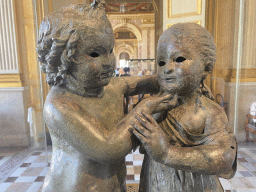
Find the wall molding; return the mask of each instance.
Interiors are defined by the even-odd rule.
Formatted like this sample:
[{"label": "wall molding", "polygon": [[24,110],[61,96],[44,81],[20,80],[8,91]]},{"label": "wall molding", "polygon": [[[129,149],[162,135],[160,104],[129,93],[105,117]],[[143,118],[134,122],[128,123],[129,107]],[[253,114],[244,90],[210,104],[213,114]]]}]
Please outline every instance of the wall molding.
[{"label": "wall molding", "polygon": [[[256,82],[256,68],[243,68],[245,69],[241,69],[240,74],[240,80],[238,81],[243,82]],[[236,82],[236,75],[237,71],[236,69],[232,69],[231,82]]]},{"label": "wall molding", "polygon": [[15,73],[17,74],[1,74],[0,77],[0,87],[22,87],[22,85],[21,78],[19,73]]}]

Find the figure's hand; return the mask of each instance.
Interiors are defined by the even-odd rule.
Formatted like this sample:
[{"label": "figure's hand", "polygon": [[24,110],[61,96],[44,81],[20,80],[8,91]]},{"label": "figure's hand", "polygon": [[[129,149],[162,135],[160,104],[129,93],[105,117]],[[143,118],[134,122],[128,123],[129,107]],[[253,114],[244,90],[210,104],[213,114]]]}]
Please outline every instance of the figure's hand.
[{"label": "figure's hand", "polygon": [[142,145],[150,156],[156,161],[162,163],[164,163],[170,146],[168,141],[168,137],[167,136],[161,128],[153,118],[152,116],[145,112],[141,112],[141,114],[136,114],[136,117],[137,121],[133,123],[132,124],[134,128],[133,131],[134,135],[141,141]]},{"label": "figure's hand", "polygon": [[174,95],[168,94],[170,95],[160,96],[156,96],[148,98],[144,100],[136,106],[137,110],[140,114],[141,111],[143,111],[150,114],[158,113],[163,111],[170,110],[178,105],[178,101],[177,97],[178,98],[177,94],[173,96]]}]

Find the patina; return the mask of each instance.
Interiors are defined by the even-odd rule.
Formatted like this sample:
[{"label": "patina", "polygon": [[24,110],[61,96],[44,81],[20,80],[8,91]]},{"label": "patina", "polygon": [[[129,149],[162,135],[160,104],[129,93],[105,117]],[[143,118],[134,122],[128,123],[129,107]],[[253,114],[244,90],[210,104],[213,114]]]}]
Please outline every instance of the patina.
[{"label": "patina", "polygon": [[219,105],[207,97],[210,93],[204,87],[203,81],[207,75],[213,68],[216,58],[216,50],[213,39],[209,32],[204,28],[199,25],[191,23],[184,23],[174,25],[165,31],[160,38],[157,49],[158,81],[161,88],[160,95],[170,94],[174,95],[178,98],[176,103],[171,110],[163,111],[153,117],[146,112],[138,113],[134,124],[134,133],[141,142],[145,155],[141,173],[140,192],[219,192],[223,190],[217,176],[226,178],[230,178],[234,176],[236,169],[236,158],[237,146],[235,136],[229,128],[226,114]]},{"label": "patina", "polygon": [[51,88],[44,105],[44,116],[52,139],[53,149],[51,165],[43,186],[43,191],[66,192],[84,191],[91,192],[122,192],[126,191],[125,181],[126,173],[125,156],[136,146],[133,140],[131,123],[136,120],[134,115],[144,110],[150,114],[165,109],[172,105],[171,101],[172,95],[158,97],[151,101],[143,102],[124,118],[123,111],[123,96],[135,95],[143,93],[157,93],[159,89],[156,76],[111,78],[114,72],[115,64],[115,57],[113,52],[114,42],[113,30],[104,10],[104,2],[95,2],[91,5],[70,5],[57,12],[48,15],[41,24],[37,50],[39,55],[39,60],[42,64],[41,68],[46,75],[46,80]]}]

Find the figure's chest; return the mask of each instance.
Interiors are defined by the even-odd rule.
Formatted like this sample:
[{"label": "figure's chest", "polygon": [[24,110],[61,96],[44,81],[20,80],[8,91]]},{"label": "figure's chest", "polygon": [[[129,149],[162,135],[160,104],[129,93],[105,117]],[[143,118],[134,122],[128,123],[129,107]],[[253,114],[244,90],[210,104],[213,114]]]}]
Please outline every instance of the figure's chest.
[{"label": "figure's chest", "polygon": [[195,111],[196,110],[183,110],[179,111],[179,115],[178,115],[180,120],[178,121],[181,121],[185,127],[186,130],[190,133],[194,135],[202,135],[200,134],[204,133],[205,125],[206,127],[207,112],[200,107],[197,107],[199,108]]},{"label": "figure's chest", "polygon": [[88,98],[84,99],[83,104],[84,107],[87,112],[101,123],[106,129],[111,130],[123,117],[123,97],[122,93],[120,93],[114,90],[108,89],[102,98]]}]

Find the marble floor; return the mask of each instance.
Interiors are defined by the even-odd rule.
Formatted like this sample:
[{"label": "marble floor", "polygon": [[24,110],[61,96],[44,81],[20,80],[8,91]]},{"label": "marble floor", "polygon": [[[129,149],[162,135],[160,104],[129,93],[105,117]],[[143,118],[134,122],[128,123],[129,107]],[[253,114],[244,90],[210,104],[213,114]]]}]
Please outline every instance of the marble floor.
[{"label": "marble floor", "polygon": [[[0,192],[33,192],[40,191],[46,174],[50,165],[50,161],[52,153],[50,147],[47,148],[47,153],[45,148],[39,149],[31,149],[19,147],[17,148],[0,148]],[[248,143],[243,143],[239,144],[238,153],[238,165],[237,172],[234,178],[229,180],[221,179],[220,180],[226,192],[247,192],[256,192],[256,144],[252,142]],[[134,153],[128,154],[126,158],[127,170],[127,192],[138,192],[138,187],[141,165],[144,157],[136,150]]]}]

